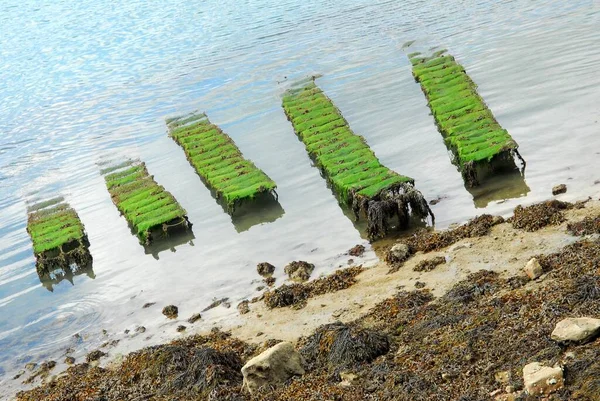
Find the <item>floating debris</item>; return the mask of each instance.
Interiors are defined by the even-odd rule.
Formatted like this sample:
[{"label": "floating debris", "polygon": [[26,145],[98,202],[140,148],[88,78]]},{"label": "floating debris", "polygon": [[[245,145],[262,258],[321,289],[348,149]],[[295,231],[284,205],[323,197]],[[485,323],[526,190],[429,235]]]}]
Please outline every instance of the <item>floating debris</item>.
[{"label": "floating debris", "polygon": [[[92,262],[92,257],[89,251],[89,243],[85,229],[77,213],[60,197],[34,205],[29,208],[27,230],[33,242],[33,249],[36,259],[36,270],[42,282],[49,279],[57,282],[70,275],[78,274],[77,269],[84,271]],[[57,269],[64,270],[59,275],[60,280],[52,280],[49,276]],[[71,264],[76,266],[75,273],[71,270]]]},{"label": "floating debris", "polygon": [[390,228],[392,219],[398,219],[398,228],[402,229],[408,226],[410,213],[421,219],[425,219],[430,215],[434,219],[428,204],[421,193],[414,188],[414,179],[399,174],[382,165],[367,144],[364,138],[353,133],[346,121],[330,99],[312,81],[300,88],[288,90],[283,98],[283,107],[299,138],[305,145],[307,152],[329,182],[343,204],[352,208],[356,219],[361,215],[367,218],[367,235],[371,241],[386,236]]},{"label": "floating debris", "polygon": [[452,56],[442,51],[425,58],[420,54],[413,54],[409,57],[412,64],[414,78],[420,83],[438,127],[444,138],[446,145],[454,154],[454,162],[458,167],[468,187],[478,186],[482,179],[500,169],[509,170],[517,169],[514,161],[515,155],[525,164],[518,151],[518,145],[506,130],[502,128],[477,92],[476,85]]},{"label": "floating debris", "polygon": [[190,229],[192,224],[188,221],[186,212],[172,195],[154,181],[153,177],[149,175],[145,163],[129,161],[123,164],[102,171],[109,174],[105,175],[105,181],[113,202],[132,227],[142,244],[149,245],[156,237],[170,235],[168,233]]},{"label": "floating debris", "polygon": [[268,195],[277,198],[275,182],[249,160],[245,159],[233,140],[218,127],[210,122],[206,114],[191,114],[176,118],[171,118],[166,120],[170,136],[184,149],[187,159],[207,185],[215,192],[217,199],[222,200],[225,204],[228,213],[234,214],[236,208],[245,202],[254,200],[261,195]]}]

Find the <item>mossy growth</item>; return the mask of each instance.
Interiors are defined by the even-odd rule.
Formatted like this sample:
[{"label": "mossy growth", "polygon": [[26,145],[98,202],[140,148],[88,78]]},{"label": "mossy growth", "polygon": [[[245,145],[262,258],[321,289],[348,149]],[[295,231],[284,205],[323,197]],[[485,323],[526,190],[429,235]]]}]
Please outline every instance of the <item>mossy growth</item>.
[{"label": "mossy growth", "polygon": [[217,126],[210,122],[206,114],[191,114],[176,118],[171,118],[166,120],[170,136],[183,148],[187,158],[198,174],[215,193],[217,198],[223,201],[229,213],[233,214],[238,206],[245,202],[258,199],[259,195],[268,194],[275,195],[276,183],[250,161],[246,159],[230,137]]},{"label": "mossy growth", "polygon": [[88,263],[92,260],[88,250],[88,242],[84,227],[76,212],[61,198],[56,198],[33,205],[29,209],[27,231],[32,239],[34,252],[36,259],[36,267],[40,276],[45,275],[57,268],[68,268],[71,263],[84,264]]},{"label": "mossy growth", "polygon": [[468,186],[478,186],[480,179],[480,172],[489,170],[490,165],[507,166],[507,159],[514,166],[514,156],[521,158],[517,150],[518,146],[506,130],[502,128],[477,92],[476,85],[466,73],[463,67],[450,55],[443,50],[434,53],[428,57],[413,53],[409,55],[415,79],[420,83],[438,127],[444,138],[446,145],[454,154],[454,163],[457,164]]},{"label": "mossy growth", "polygon": [[138,237],[141,243],[149,245],[152,241],[156,232],[167,234],[172,229],[183,225],[186,229],[191,226],[187,219],[186,212],[172,195],[156,182],[148,172],[145,163],[135,162],[128,162],[118,166],[118,170],[114,170],[104,177],[113,202],[129,223]]},{"label": "mossy growth", "polygon": [[364,138],[355,134],[334,104],[316,85],[313,80],[297,88],[288,90],[283,97],[283,108],[297,135],[304,144],[309,154],[329,182],[342,203],[352,208],[358,220],[360,214],[367,216],[368,224],[367,233],[370,239],[375,239],[386,235],[389,228],[388,220],[396,215],[399,219],[402,229],[408,224],[409,206],[413,213],[420,218],[426,218],[431,212],[424,198],[414,187],[414,180],[409,177],[399,174],[382,165],[367,144]]}]

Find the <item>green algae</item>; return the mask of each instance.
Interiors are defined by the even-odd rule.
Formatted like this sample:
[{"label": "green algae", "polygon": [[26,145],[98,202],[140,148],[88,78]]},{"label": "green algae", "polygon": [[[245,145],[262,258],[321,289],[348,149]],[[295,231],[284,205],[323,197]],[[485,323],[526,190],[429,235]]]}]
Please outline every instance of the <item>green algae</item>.
[{"label": "green algae", "polygon": [[63,197],[59,197],[35,204],[29,208],[27,230],[33,242],[33,249],[36,259],[36,267],[40,276],[46,274],[54,268],[66,268],[72,263],[80,263],[91,261],[91,254],[89,256],[87,236],[83,225],[76,212],[65,202]]},{"label": "green algae", "polygon": [[453,56],[446,54],[446,50],[441,50],[428,57],[413,53],[409,55],[415,79],[419,82],[428,102],[433,116],[447,146],[454,154],[454,162],[459,168],[468,186],[479,186],[481,171],[493,169],[494,164],[504,164],[511,160],[514,167],[513,155],[520,158],[517,144],[507,131],[502,128],[477,92],[476,85]]},{"label": "green algae", "polygon": [[170,135],[183,149],[189,162],[203,180],[214,192],[217,198],[225,203],[228,213],[233,214],[237,206],[247,201],[257,200],[264,194],[275,194],[276,183],[250,161],[246,159],[230,137],[217,126],[212,123],[205,114],[193,113],[182,117],[170,118],[166,120]]},{"label": "green algae", "polygon": [[388,219],[397,216],[400,220],[399,226],[404,228],[408,223],[408,205],[419,218],[426,218],[431,212],[421,194],[414,189],[414,179],[397,173],[382,165],[369,147],[364,138],[354,133],[340,112],[329,99],[312,80],[299,87],[291,89],[284,94],[282,102],[283,108],[297,135],[304,144],[308,153],[331,185],[343,204],[352,208],[358,220],[360,213],[367,217],[368,224],[367,233],[371,240],[386,235],[389,227]]},{"label": "green algae", "polygon": [[186,229],[191,225],[187,219],[186,212],[172,195],[156,182],[148,172],[145,163],[135,162],[126,162],[118,165],[116,170],[112,168],[103,170],[111,173],[105,176],[105,182],[114,203],[133,229],[141,243],[148,245],[153,241],[152,232],[157,231],[167,234],[171,227],[183,225]]}]

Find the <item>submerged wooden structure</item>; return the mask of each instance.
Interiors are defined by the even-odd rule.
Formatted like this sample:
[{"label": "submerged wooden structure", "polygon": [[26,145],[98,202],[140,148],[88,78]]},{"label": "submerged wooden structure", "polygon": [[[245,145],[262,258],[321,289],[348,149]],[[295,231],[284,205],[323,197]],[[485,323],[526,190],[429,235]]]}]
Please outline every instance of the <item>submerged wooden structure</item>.
[{"label": "submerged wooden structure", "polygon": [[245,159],[241,152],[230,137],[208,119],[205,113],[198,114],[194,113],[182,117],[172,118],[166,120],[170,135],[183,149],[188,160],[205,183],[214,193],[217,199],[223,202],[228,213],[233,214],[238,206],[246,202],[255,200],[263,196],[272,196],[277,198],[275,182],[249,160]]},{"label": "submerged wooden structure", "polygon": [[75,210],[61,197],[36,204],[28,209],[27,231],[33,241],[33,249],[36,259],[36,269],[41,279],[57,269],[69,269],[72,264],[83,267],[91,264],[92,257],[89,251],[89,244],[84,226]]},{"label": "submerged wooden structure", "polygon": [[467,186],[478,186],[484,177],[500,169],[515,169],[515,155],[525,164],[518,151],[518,145],[506,130],[502,128],[477,92],[477,87],[454,57],[445,53],[445,51],[440,51],[426,57],[419,53],[409,54],[414,77],[419,82],[424,93],[439,130],[443,136],[446,144],[454,156],[453,162],[457,165]]},{"label": "submerged wooden structure", "polygon": [[171,231],[186,230],[192,227],[188,220],[186,212],[172,195],[162,186],[158,184],[148,172],[145,163],[141,162],[128,161],[120,165],[103,170],[105,181],[113,202],[128,222],[139,239],[141,244],[149,245],[158,237],[168,235]]},{"label": "submerged wooden structure", "polygon": [[390,219],[397,217],[399,228],[408,227],[410,212],[423,220],[429,215],[433,218],[430,208],[421,193],[414,188],[414,179],[399,174],[382,165],[362,137],[355,134],[334,104],[312,80],[306,84],[288,91],[283,95],[283,108],[297,135],[304,144],[308,153],[338,196],[342,204],[351,207],[357,220],[363,214],[367,219],[367,234],[371,240],[386,236],[390,227]]}]

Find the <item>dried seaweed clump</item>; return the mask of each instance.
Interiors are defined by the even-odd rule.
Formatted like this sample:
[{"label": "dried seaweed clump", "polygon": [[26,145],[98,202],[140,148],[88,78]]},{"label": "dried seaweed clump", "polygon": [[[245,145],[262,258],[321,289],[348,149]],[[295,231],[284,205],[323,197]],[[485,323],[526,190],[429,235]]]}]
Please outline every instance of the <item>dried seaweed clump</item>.
[{"label": "dried seaweed clump", "polygon": [[236,207],[247,201],[253,200],[262,194],[275,194],[276,183],[270,178],[252,162],[244,158],[241,152],[230,137],[217,126],[211,123],[205,114],[192,114],[176,118],[167,119],[169,134],[184,150],[187,158],[198,174],[216,194],[217,198],[223,200],[230,215],[235,212]]},{"label": "dried seaweed clump", "polygon": [[519,205],[514,210],[514,214],[509,220],[512,224],[514,228],[521,229],[531,232],[538,230],[549,225],[558,225],[565,221],[563,211],[574,207],[572,203],[555,200],[551,200],[525,207]]},{"label": "dried seaweed clump", "polygon": [[92,259],[88,248],[89,244],[84,227],[77,213],[61,198],[56,198],[30,207],[27,225],[27,231],[32,239],[34,252],[36,259],[36,269],[40,277],[47,275],[53,270],[59,268],[67,268],[73,263],[83,267],[91,263]]},{"label": "dried seaweed clump", "polygon": [[398,228],[405,228],[409,220],[409,212],[422,219],[433,216],[427,203],[420,192],[415,189],[413,179],[399,174],[382,165],[362,137],[354,134],[346,121],[330,99],[312,81],[300,88],[288,90],[283,98],[283,108],[300,140],[304,143],[308,153],[330,183],[342,203],[352,208],[357,218],[362,215],[368,219],[367,235],[372,240],[385,236],[390,228],[390,220],[395,217],[399,219]]},{"label": "dried seaweed clump", "polygon": [[600,216],[595,217],[586,217],[582,220],[578,222],[568,223],[567,228],[568,232],[576,236],[580,236],[596,234],[600,234]]},{"label": "dried seaweed clump", "polygon": [[434,270],[436,267],[447,262],[444,256],[438,256],[433,258],[424,260],[418,263],[413,269],[414,271],[419,272],[426,272]]},{"label": "dried seaweed clump", "polygon": [[165,401],[178,400],[242,400],[239,389],[242,383],[241,368],[243,364],[242,360],[250,357],[255,351],[255,347],[232,338],[226,333],[216,331],[207,336],[192,336],[167,344],[147,348],[127,355],[120,366],[113,369],[104,369],[83,364],[70,367],[65,375],[52,382],[17,395],[18,401],[74,401],[89,400],[96,401],[147,400]]},{"label": "dried seaweed clump", "polygon": [[104,170],[106,185],[110,193],[113,202],[134,230],[142,244],[150,244],[156,235],[166,235],[172,230],[181,228],[188,229],[191,225],[187,218],[186,212],[172,195],[156,182],[148,172],[145,163],[127,162],[121,165]]},{"label": "dried seaweed clump", "polygon": [[483,236],[488,235],[492,227],[505,221],[501,216],[493,216],[485,214],[480,216],[476,217],[465,224],[451,230],[443,231],[429,231],[424,229],[420,230],[411,236],[401,241],[409,246],[411,253],[415,253],[420,251],[425,253],[442,249],[451,245],[463,239]]},{"label": "dried seaweed clump", "polygon": [[309,283],[285,285],[285,284],[275,289],[265,292],[264,297],[265,304],[269,309],[291,306],[299,309],[305,306],[307,299],[316,296],[345,289],[356,283],[356,277],[365,269],[361,266],[356,266],[345,269],[341,269],[328,276],[320,278]]},{"label": "dried seaweed clump", "polygon": [[370,362],[379,356],[386,354],[390,348],[388,337],[375,331],[361,328],[356,325],[349,325],[339,322],[320,326],[313,335],[307,338],[300,352],[307,362],[312,365],[328,366],[334,368],[351,367],[361,363]]},{"label": "dried seaweed clump", "polygon": [[415,79],[420,83],[438,127],[444,138],[445,143],[455,156],[454,161],[458,166],[467,185],[477,187],[481,178],[478,170],[482,168],[486,170],[493,169],[494,164],[514,164],[514,155],[520,157],[517,150],[518,146],[506,130],[502,128],[477,92],[476,85],[451,55],[436,53],[430,57],[416,56],[410,58]]}]

